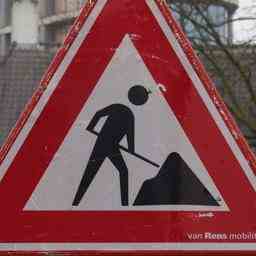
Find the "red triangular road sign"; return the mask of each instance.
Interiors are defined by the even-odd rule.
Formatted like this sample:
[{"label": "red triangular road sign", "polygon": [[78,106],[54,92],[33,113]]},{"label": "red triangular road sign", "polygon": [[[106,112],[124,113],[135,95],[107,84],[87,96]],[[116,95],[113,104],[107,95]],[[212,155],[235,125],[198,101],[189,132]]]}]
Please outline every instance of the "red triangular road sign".
[{"label": "red triangular road sign", "polygon": [[[199,250],[218,251],[237,250],[256,251],[255,192],[255,160],[253,156],[185,37],[178,27],[163,1],[154,0],[127,1],[100,0],[89,2],[84,8],[28,106],[1,151],[0,186],[1,220],[0,251],[76,251],[127,250],[131,252],[140,250],[157,251],[194,251]],[[85,179],[79,184],[84,173]],[[126,135],[127,141],[122,140]]]}]

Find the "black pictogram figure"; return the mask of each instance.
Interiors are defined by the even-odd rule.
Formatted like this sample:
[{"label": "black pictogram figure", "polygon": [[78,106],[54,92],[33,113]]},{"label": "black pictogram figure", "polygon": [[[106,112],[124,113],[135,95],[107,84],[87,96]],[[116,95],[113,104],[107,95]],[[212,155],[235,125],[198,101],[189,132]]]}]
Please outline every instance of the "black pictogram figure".
[{"label": "black pictogram figure", "polygon": [[[73,204],[75,206],[79,205],[82,198],[88,189],[90,185],[105,159],[108,158],[119,172],[120,178],[121,200],[123,206],[127,206],[129,201],[128,196],[128,169],[120,151],[120,142],[124,136],[127,136],[128,147],[127,151],[135,155],[134,134],[134,116],[131,110],[127,106],[120,104],[113,104],[97,112],[89,124],[86,130],[98,135],[98,137],[85,170],[77,192],[74,199]],[[137,85],[129,89],[128,98],[131,103],[138,106],[147,103],[149,93],[143,86]],[[94,129],[100,119],[105,116],[108,116],[100,132],[97,134]],[[142,156],[140,158],[144,160]]]},{"label": "black pictogram figure", "polygon": [[178,153],[171,153],[168,157],[162,166],[157,176],[144,182],[134,203],[134,205],[189,205],[212,206],[219,206],[218,202],[212,196],[200,181],[193,173],[189,167],[181,157]]}]

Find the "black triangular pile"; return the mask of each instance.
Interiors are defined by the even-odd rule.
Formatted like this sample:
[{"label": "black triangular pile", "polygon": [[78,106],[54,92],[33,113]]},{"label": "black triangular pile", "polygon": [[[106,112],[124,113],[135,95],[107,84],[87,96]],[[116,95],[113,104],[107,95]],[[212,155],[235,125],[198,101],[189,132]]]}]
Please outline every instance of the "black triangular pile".
[{"label": "black triangular pile", "polygon": [[209,192],[200,181],[194,174],[185,162],[178,153],[171,153],[168,157],[162,166],[157,176],[144,182],[133,205],[187,205],[210,206],[219,206],[218,202],[212,196]]}]

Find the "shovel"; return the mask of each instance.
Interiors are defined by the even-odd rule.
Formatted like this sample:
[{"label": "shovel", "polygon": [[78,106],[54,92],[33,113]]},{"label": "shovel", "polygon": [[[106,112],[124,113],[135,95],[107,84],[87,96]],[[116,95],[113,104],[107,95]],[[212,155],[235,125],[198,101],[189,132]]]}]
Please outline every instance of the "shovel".
[{"label": "shovel", "polygon": [[[159,168],[161,166],[156,163],[150,160],[145,157],[133,152],[131,152],[126,148],[121,145],[119,145],[119,148],[128,153],[148,163],[155,167]],[[99,135],[98,133],[94,131],[89,131],[92,133],[97,136]]]}]

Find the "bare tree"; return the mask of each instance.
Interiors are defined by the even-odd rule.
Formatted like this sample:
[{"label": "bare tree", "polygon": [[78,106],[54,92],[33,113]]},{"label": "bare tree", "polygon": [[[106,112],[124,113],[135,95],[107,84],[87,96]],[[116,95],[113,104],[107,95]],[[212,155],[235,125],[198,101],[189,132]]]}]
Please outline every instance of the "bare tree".
[{"label": "bare tree", "polygon": [[195,48],[205,64],[220,92],[224,98],[231,112],[237,120],[250,144],[256,148],[256,76],[255,72],[256,64],[256,47],[254,43],[256,38],[253,34],[247,41],[233,43],[231,39],[232,27],[235,23],[242,22],[246,20],[256,20],[256,8],[251,8],[250,12],[247,12],[247,16],[237,18],[233,18],[233,16],[223,15],[221,20],[208,13],[219,6],[220,0],[211,0],[203,1],[195,0],[176,2],[170,0],[168,2],[193,44]]}]

